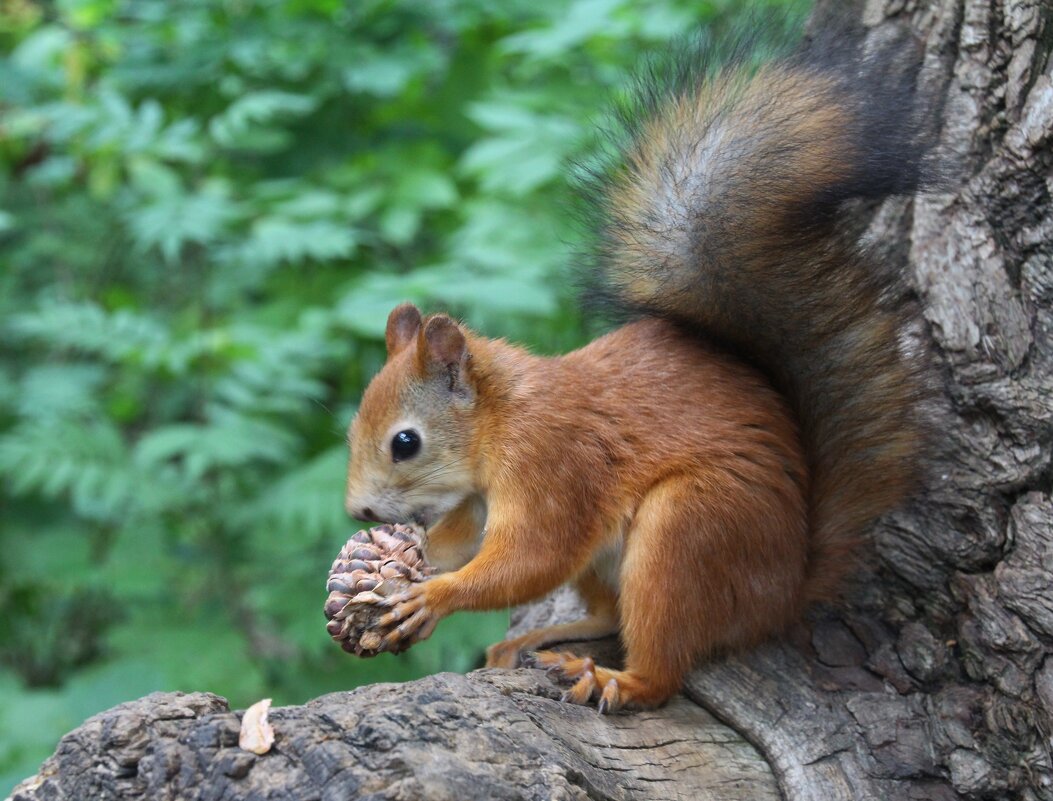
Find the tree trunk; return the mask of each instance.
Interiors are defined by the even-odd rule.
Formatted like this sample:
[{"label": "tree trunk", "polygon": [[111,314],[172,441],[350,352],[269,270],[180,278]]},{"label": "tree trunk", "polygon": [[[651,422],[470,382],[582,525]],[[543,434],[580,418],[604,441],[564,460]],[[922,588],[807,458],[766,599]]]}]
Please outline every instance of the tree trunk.
[{"label": "tree trunk", "polygon": [[[102,714],[64,739],[54,757],[14,795],[17,799],[116,798],[147,791],[155,798],[349,797],[374,793],[383,798],[775,798],[822,801],[849,799],[1053,799],[1053,659],[1047,658],[1053,648],[1053,319],[1053,4],[1048,0],[821,0],[812,24],[850,8],[868,47],[909,29],[923,43],[925,91],[936,99],[953,174],[943,192],[885,203],[869,222],[868,236],[909,267],[947,394],[937,475],[920,500],[876,527],[863,572],[844,606],[820,611],[784,641],[702,667],[690,676],[683,698],[656,712],[600,718],[587,709],[558,704],[542,674],[532,671],[435,677],[399,687],[384,685],[331,696],[275,713],[278,742],[273,753],[258,758],[236,749],[236,717],[212,696],[155,696]],[[519,627],[574,615],[575,601],[565,593],[517,613]]]},{"label": "tree trunk", "polygon": [[[1050,737],[1053,715],[1053,528],[1051,430],[1053,411],[1053,110],[1053,5],[1047,0],[872,0],[861,10],[868,44],[879,42],[898,26],[907,26],[924,42],[925,80],[941,105],[941,142],[953,156],[948,191],[886,204],[871,222],[869,233],[879,243],[902,243],[948,390],[949,408],[942,418],[941,451],[932,487],[913,507],[891,516],[875,530],[867,574],[859,579],[849,607],[818,616],[807,635],[699,670],[689,682],[688,695],[755,742],[771,763],[789,799],[1053,798]],[[818,22],[839,3],[829,0],[817,11]]]}]

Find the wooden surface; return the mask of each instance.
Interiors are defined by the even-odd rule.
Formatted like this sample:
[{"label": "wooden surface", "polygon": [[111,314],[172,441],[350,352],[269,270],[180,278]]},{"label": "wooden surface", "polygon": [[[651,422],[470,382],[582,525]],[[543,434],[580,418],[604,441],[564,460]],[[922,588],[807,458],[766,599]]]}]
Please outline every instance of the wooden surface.
[{"label": "wooden surface", "polygon": [[228,711],[224,699],[208,694],[155,694],[104,712],[67,736],[39,773],[14,792],[13,801],[148,798],[157,801],[204,799],[402,799],[406,801],[510,799],[537,801],[556,799],[725,801],[729,798],[774,801],[780,797],[768,765],[751,745],[689,700],[679,698],[661,711],[600,717],[593,709],[561,703],[558,691],[539,670],[487,671],[467,675],[441,674],[403,685],[376,685],[351,692],[326,695],[303,706],[273,709],[270,716],[276,739],[271,752],[258,756],[237,748],[240,714]]}]

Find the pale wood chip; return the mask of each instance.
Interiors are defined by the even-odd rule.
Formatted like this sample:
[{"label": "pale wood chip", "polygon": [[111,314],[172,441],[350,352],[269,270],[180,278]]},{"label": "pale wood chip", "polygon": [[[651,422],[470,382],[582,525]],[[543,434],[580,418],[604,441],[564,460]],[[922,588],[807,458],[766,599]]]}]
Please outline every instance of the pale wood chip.
[{"label": "pale wood chip", "polygon": [[274,731],[267,719],[272,700],[267,698],[259,701],[248,708],[243,716],[239,740],[239,746],[243,749],[258,754],[266,754],[274,743]]}]

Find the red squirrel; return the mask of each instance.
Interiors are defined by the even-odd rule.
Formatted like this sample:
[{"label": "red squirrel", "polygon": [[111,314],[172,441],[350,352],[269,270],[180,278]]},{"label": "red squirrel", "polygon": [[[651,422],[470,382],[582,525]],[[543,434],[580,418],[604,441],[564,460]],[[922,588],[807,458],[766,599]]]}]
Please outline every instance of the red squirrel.
[{"label": "red squirrel", "polygon": [[410,303],[393,309],[386,325],[387,362],[368,386],[351,429],[346,506],[353,517],[391,522],[414,520],[427,528],[426,556],[444,572],[389,601],[390,644],[427,637],[441,618],[457,610],[503,608],[537,599],[571,582],[588,606],[584,620],[527,633],[489,648],[487,665],[514,668],[522,655],[554,643],[619,634],[625,653],[624,670],[545,650],[533,657],[574,683],[564,698],[581,704],[595,699],[600,711],[660,705],[678,690],[691,665],[713,654],[754,644],[787,628],[814,600],[832,598],[865,526],[902,501],[917,481],[922,360],[904,340],[913,318],[894,290],[897,278],[849,234],[844,201],[911,192],[923,181],[924,156],[906,82],[871,69],[867,57],[839,63],[807,47],[757,68],[742,60],[715,71],[703,65],[645,91],[619,162],[604,174],[599,201],[603,218],[593,279],[635,320],[564,356],[541,357],[501,340],[483,338],[443,313],[425,317]]}]

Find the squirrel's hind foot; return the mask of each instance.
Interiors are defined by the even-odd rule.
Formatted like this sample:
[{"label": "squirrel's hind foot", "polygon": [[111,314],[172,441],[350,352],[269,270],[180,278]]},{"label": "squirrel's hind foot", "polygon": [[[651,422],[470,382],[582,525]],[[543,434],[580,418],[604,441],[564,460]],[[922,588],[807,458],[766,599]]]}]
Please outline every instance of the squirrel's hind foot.
[{"label": "squirrel's hind foot", "polygon": [[595,699],[598,713],[605,714],[627,707],[639,709],[656,707],[667,701],[673,692],[632,670],[614,670],[596,666],[592,657],[577,657],[570,654],[553,651],[541,651],[531,655],[530,660],[538,667],[544,669],[559,683],[571,683],[570,688],[564,692],[561,700],[577,704],[587,704]]}]

